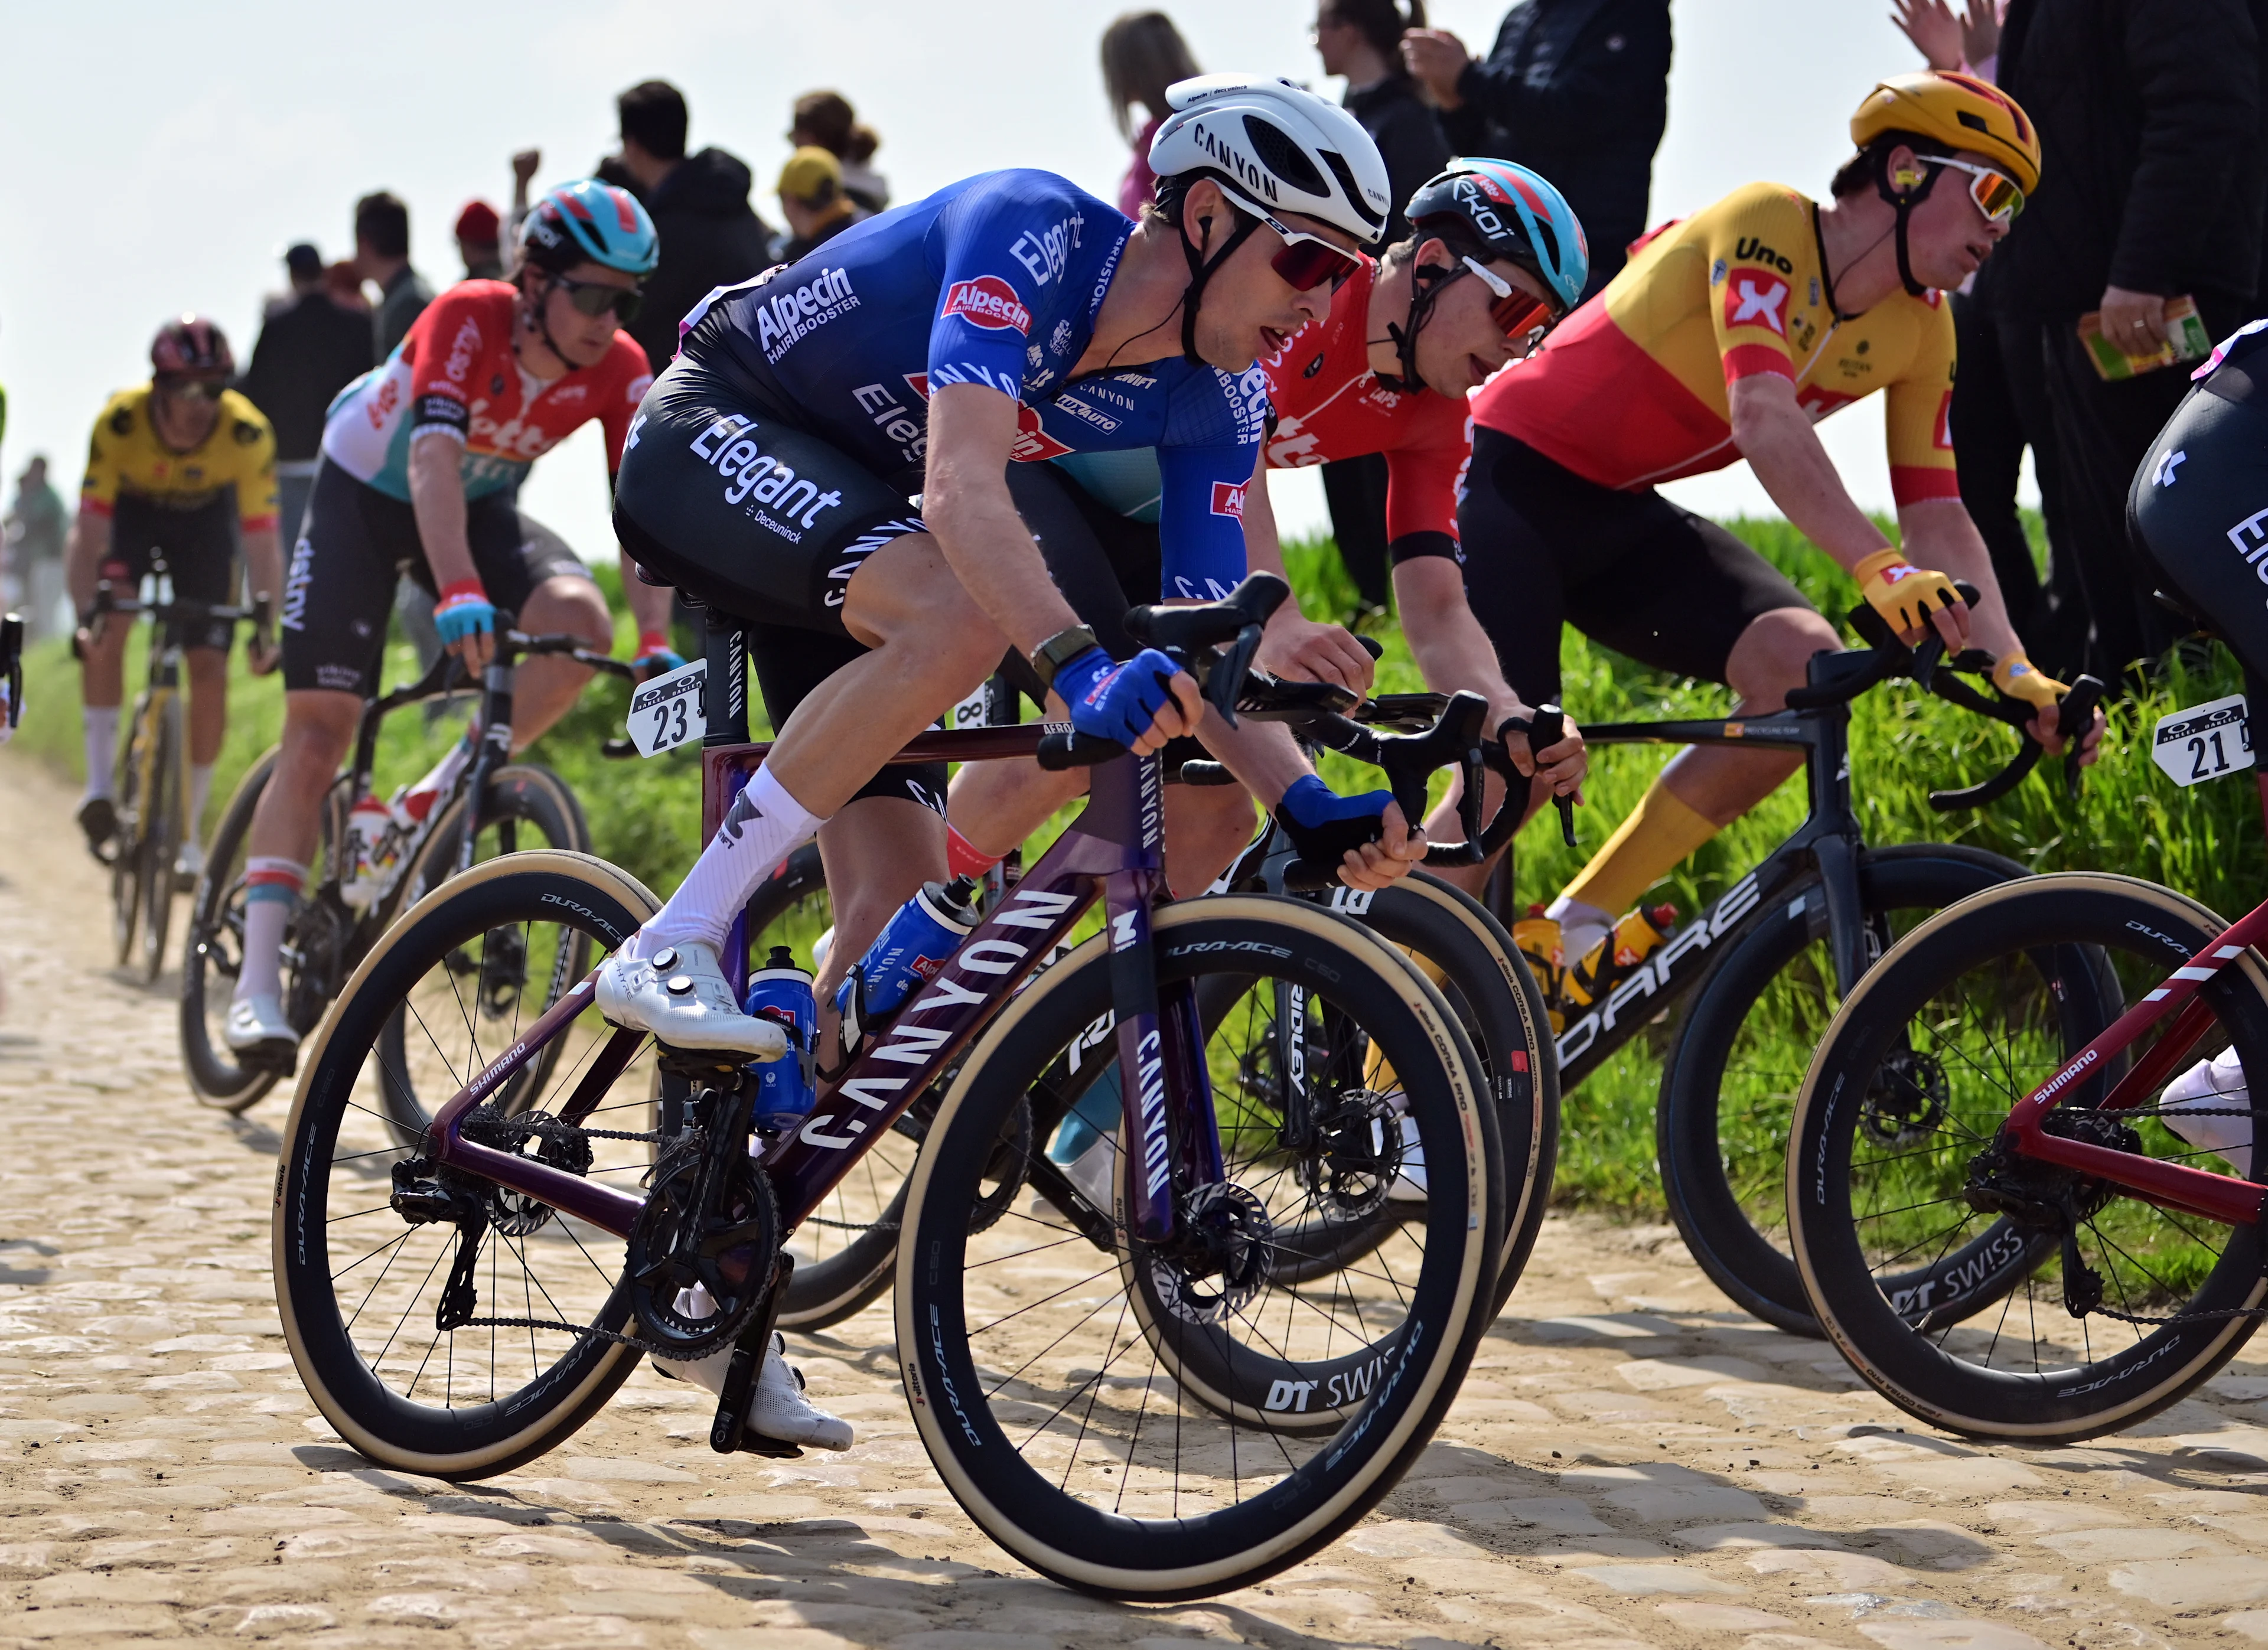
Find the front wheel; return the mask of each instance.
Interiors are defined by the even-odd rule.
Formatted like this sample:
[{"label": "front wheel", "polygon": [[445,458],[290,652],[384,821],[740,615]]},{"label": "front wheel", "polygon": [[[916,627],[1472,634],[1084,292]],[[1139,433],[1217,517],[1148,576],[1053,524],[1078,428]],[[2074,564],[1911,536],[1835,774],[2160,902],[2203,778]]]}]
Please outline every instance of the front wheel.
[{"label": "front wheel", "polygon": [[[1004,1140],[1039,1141],[1077,1096],[1055,1080],[1112,1013],[1109,952],[1099,936],[1035,979],[988,1031],[944,1100],[909,1182],[895,1293],[898,1345],[914,1422],[948,1488],[976,1522],[1021,1561],[1064,1583],[1108,1596],[1160,1600],[1211,1595],[1264,1579],[1327,1545],[1379,1500],[1425,1446],[1452,1402],[1488,1316],[1503,1241],[1502,1167],[1491,1104],[1469,1080],[1470,1051],[1440,997],[1408,962],[1346,921],[1297,902],[1225,895],[1163,909],[1154,928],[1159,988],[1167,1003],[1221,975],[1240,980],[1241,1009],[1208,1024],[1204,1058],[1230,1180],[1183,1185],[1181,1153],[1164,1154],[1183,1239],[1154,1248],[1127,1234],[1121,1183],[1106,1212],[1025,1145],[1033,1197],[991,1221],[971,1219],[998,1177]],[[1432,1190],[1424,1212],[1356,1271],[1334,1273],[1314,1291],[1274,1280],[1275,1234],[1309,1219],[1316,1191],[1238,1102],[1238,1057],[1282,984],[1307,1016],[1341,1023],[1351,1059],[1336,1063],[1324,1108],[1369,1104],[1359,1040],[1395,1071],[1399,1103],[1381,1133],[1350,1127],[1349,1153],[1400,1138],[1397,1118],[1413,1123]],[[1321,1437],[1287,1435],[1268,1418],[1293,1408],[1344,1407],[1344,1420]],[[1200,1400],[1185,1390],[1198,1378],[1223,1384]]]},{"label": "front wheel", "polygon": [[[1794,1112],[1787,1163],[1789,1233],[1812,1310],[1857,1371],[1885,1397],[1923,1421],[1964,1435],[2039,1447],[2074,1441],[2132,1425],[2175,1403],[2226,1363],[2250,1336],[2267,1288],[2261,1229],[2156,1206],[2116,1186],[2019,1153],[2001,1138],[2007,1113],[2213,939],[2226,925],[2204,908],[2165,888],[2112,874],[2070,873],[2027,879],[1982,893],[1919,926],[1858,984],[1817,1051]],[[2112,1088],[2182,1017],[2170,1014],[2126,1049],[2080,1068],[2044,1118],[2046,1131],[2124,1153],[2228,1174],[2228,1165],[2167,1130],[2147,1093],[2138,1115],[2102,1109]],[[2167,1076],[2233,1046],[2254,1094],[2268,1080],[2268,969],[2250,951],[2216,968],[2198,992],[2204,1033]],[[2250,1178],[2268,1178],[2256,1154]]]},{"label": "front wheel", "polygon": [[[1656,1113],[1658,1156],[1668,1208],[1692,1256],[1713,1284],[1742,1308],[1790,1334],[1819,1336],[1789,1249],[1784,1191],[1789,1121],[1806,1064],[1834,1014],[1837,990],[1823,885],[1815,872],[1777,893],[1766,909],[1735,930],[1702,983],[1664,1067]],[[1860,854],[1858,877],[1869,955],[1877,959],[1920,921],[1975,893],[2027,874],[2014,859],[1966,847],[1928,843],[1889,847]]]},{"label": "front wheel", "polygon": [[156,723],[149,790],[142,813],[143,902],[138,967],[144,983],[155,983],[165,964],[174,891],[174,870],[182,838],[182,816],[186,805],[181,785],[185,733],[180,695],[169,695]]},{"label": "front wheel", "polygon": [[124,968],[135,960],[135,945],[145,898],[143,883],[150,873],[147,821],[148,804],[143,782],[148,765],[151,731],[146,713],[148,695],[144,694],[123,719],[124,735],[118,747],[113,789],[116,826],[111,846],[113,936],[118,964]]}]

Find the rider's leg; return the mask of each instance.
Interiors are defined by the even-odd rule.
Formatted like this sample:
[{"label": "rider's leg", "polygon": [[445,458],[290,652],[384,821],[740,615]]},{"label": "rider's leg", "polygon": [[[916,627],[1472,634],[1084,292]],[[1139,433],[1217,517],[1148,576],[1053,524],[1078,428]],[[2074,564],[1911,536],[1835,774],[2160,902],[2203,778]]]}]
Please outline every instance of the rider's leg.
[{"label": "rider's leg", "polygon": [[242,967],[232,999],[229,1041],[233,1047],[249,1049],[264,1043],[297,1042],[282,1015],[280,954],[284,934],[317,848],[323,798],[351,744],[363,703],[358,696],[332,689],[287,690],[279,755],[254,811],[247,847],[247,884]]},{"label": "rider's leg", "polygon": [[210,792],[213,773],[225,733],[227,717],[227,652],[219,648],[191,647],[185,652],[189,697],[188,732],[189,796],[188,799],[188,847],[200,840],[203,814]]},{"label": "rider's leg", "polygon": [[[1560,919],[1571,958],[1588,952],[1582,937],[1609,925],[1654,883],[1726,826],[1754,807],[1802,766],[1800,752],[1696,746],[1683,752],[1666,768],[1625,821],[1565,890],[1550,914]],[[1832,625],[1808,608],[1787,608],[1764,613],[1749,621],[1727,659],[1724,675],[1738,696],[1733,715],[1755,716],[1784,708],[1786,692],[1803,683],[1811,654],[1841,648]]]},{"label": "rider's leg", "polygon": [[[578,637],[593,651],[603,653],[612,652],[613,623],[602,593],[590,578],[570,574],[548,578],[529,593],[519,614],[519,629],[530,634],[566,633]],[[561,656],[536,656],[522,660],[515,670],[513,693],[513,745],[518,749],[532,742],[571,709],[592,673],[589,668]]]},{"label": "rider's leg", "polygon": [[116,744],[123,692],[123,657],[132,625],[114,615],[84,645],[81,676],[82,710],[86,774],[85,798],[112,798]]},{"label": "rider's leg", "polygon": [[[821,683],[788,718],[768,758],[674,895],[630,943],[637,959],[688,941],[714,947],[758,882],[852,797],[888,758],[989,674],[1006,646],[998,629],[953,575],[933,538],[923,534],[895,536],[871,552],[849,585],[843,616],[850,634],[867,650]],[[838,902],[853,889],[832,889]]]},{"label": "rider's leg", "polygon": [[819,828],[817,838],[833,909],[834,928],[825,967],[817,973],[818,1036],[824,1063],[832,1066],[838,1020],[833,1000],[836,989],[895,914],[926,882],[947,878],[944,823],[933,809],[903,797],[865,795],[856,798]]}]

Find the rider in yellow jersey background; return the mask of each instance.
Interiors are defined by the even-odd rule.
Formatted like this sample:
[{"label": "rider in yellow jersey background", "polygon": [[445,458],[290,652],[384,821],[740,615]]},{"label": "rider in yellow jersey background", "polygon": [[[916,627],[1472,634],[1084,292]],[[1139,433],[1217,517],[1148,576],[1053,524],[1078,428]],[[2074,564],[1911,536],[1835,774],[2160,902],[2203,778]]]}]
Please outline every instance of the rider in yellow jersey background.
[{"label": "rider in yellow jersey background", "polygon": [[[1960,501],[1946,415],[1955,364],[1952,320],[1943,297],[1987,258],[2041,175],[2039,143],[2024,112],[1990,85],[1959,75],[1923,73],[1881,83],[1852,118],[1854,155],[1822,204],[1779,185],[1755,184],[1648,238],[1610,285],[1475,397],[1475,447],[1461,515],[1469,594],[1516,691],[1529,703],[1557,699],[1561,622],[1647,665],[1733,687],[1743,716],[1780,708],[1816,652],[1840,648],[1836,630],[1777,571],[1725,529],[1661,498],[1654,485],[1746,460],[1788,520],[1852,575],[1866,599],[1911,641],[1933,626],[1952,650],[1977,645],[1994,656],[1996,685],[2038,707],[2034,730],[2059,749],[2053,705],[2065,689],[2032,668],[2002,607],[1986,549]],[[1620,913],[1694,850],[1774,790],[1800,762],[1793,753],[1712,748],[1681,754],[1523,941],[1540,963],[1606,983],[1614,959],[1596,953]],[[1903,549],[1896,549],[1850,497],[1811,424],[1876,389],[1886,392],[1887,442]],[[1955,578],[1983,593],[1972,612],[1953,593]]]}]

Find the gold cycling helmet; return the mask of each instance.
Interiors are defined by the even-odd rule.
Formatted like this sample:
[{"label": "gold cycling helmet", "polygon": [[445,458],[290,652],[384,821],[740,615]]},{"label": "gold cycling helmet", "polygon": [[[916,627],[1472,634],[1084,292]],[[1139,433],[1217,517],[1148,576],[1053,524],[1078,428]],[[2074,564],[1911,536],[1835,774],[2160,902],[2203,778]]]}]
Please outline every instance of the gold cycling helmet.
[{"label": "gold cycling helmet", "polygon": [[1851,118],[1850,131],[1854,145],[1862,151],[1886,132],[1908,132],[1936,139],[1951,150],[1977,152],[2003,168],[2027,195],[2037,188],[2041,172],[2041,149],[2036,127],[2016,100],[1986,81],[1958,72],[1922,71],[1879,82]]}]

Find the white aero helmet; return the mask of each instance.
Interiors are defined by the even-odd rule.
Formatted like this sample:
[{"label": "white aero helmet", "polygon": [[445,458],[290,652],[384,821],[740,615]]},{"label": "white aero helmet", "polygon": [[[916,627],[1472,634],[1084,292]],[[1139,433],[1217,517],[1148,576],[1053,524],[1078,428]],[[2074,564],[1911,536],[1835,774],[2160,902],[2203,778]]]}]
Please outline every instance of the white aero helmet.
[{"label": "white aero helmet", "polygon": [[1385,232],[1394,203],[1387,168],[1371,136],[1347,111],[1286,79],[1216,73],[1176,82],[1165,93],[1174,113],[1161,123],[1150,145],[1148,165],[1160,179],[1197,172],[1211,175],[1229,193],[1259,210],[1300,213],[1342,229],[1367,247]]}]

